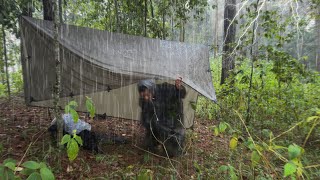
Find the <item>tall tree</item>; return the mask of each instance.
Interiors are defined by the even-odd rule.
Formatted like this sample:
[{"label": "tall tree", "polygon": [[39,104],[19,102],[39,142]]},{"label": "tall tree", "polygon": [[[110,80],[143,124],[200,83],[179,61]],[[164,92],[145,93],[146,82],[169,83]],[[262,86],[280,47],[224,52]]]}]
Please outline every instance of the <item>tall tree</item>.
[{"label": "tall tree", "polygon": [[60,49],[59,37],[60,33],[60,21],[58,9],[59,4],[59,0],[56,0],[52,1],[54,19],[53,17],[54,27],[54,59],[56,63],[55,69],[56,71],[56,77],[54,89],[54,113],[55,117],[57,120],[57,127],[58,131],[57,136],[57,146],[59,146],[63,135],[63,121],[61,117],[59,102],[60,96],[61,68]]},{"label": "tall tree", "polygon": [[6,71],[5,69],[6,73],[6,77],[7,91],[9,99],[10,99],[11,95],[10,86],[9,77],[8,62],[7,50],[6,45],[6,38],[5,27],[3,23],[2,26],[2,31],[3,45],[4,53],[3,51],[4,59],[5,67]]},{"label": "tall tree", "polygon": [[218,53],[218,47],[219,47],[218,43],[218,39],[219,33],[218,35],[219,29],[219,17],[220,19],[219,12],[219,5],[218,0],[216,0],[215,9],[216,12],[215,13],[214,27],[215,31],[214,40],[214,57],[216,57]]},{"label": "tall tree", "polygon": [[145,0],[144,3],[144,37],[148,36],[147,35],[147,0]]},{"label": "tall tree", "polygon": [[231,70],[233,70],[235,66],[235,59],[233,54],[230,53],[233,51],[233,43],[235,42],[236,28],[236,24],[230,22],[235,18],[236,10],[236,0],[225,0],[224,24],[224,41],[223,48],[222,67],[221,80],[221,84],[224,84],[226,79],[229,77]]},{"label": "tall tree", "polygon": [[43,19],[46,20],[53,21],[54,17],[54,0],[42,0],[43,4]]},{"label": "tall tree", "polygon": [[315,26],[317,33],[317,38],[316,43],[317,41],[316,52],[316,63],[317,71],[319,71],[320,73],[320,2],[317,9],[316,19],[315,23],[316,22]]},{"label": "tall tree", "polygon": [[116,32],[118,32],[119,34],[120,30],[119,17],[118,4],[117,0],[114,0],[115,9],[114,7],[115,12],[116,24]]}]

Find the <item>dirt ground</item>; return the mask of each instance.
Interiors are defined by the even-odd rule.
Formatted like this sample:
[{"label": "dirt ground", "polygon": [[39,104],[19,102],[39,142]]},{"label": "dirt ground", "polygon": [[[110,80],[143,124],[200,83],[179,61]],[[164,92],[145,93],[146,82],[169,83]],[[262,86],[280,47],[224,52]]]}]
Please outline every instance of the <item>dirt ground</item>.
[{"label": "dirt ground", "polygon": [[23,98],[14,97],[10,102],[0,98],[0,146],[2,146],[2,151],[0,148],[0,162],[8,158],[12,158],[18,161],[23,161],[32,160],[40,162],[46,162],[52,170],[57,179],[133,179],[146,174],[152,176],[156,179],[180,178],[185,179],[192,179],[197,178],[199,171],[199,165],[203,166],[207,169],[219,167],[228,153],[228,140],[223,138],[213,136],[210,126],[214,125],[214,121],[200,120],[196,119],[193,129],[188,131],[188,136],[186,146],[186,151],[183,156],[174,158],[170,160],[164,157],[157,156],[143,150],[143,140],[144,132],[143,128],[138,121],[128,120],[116,118],[110,118],[92,121],[92,130],[97,133],[106,137],[115,137],[126,141],[123,143],[115,143],[111,140],[107,140],[100,143],[99,147],[104,153],[97,154],[81,149],[78,158],[72,162],[68,160],[65,149],[59,150],[52,141],[50,135],[47,131],[53,116],[52,111],[47,108],[25,106]]}]

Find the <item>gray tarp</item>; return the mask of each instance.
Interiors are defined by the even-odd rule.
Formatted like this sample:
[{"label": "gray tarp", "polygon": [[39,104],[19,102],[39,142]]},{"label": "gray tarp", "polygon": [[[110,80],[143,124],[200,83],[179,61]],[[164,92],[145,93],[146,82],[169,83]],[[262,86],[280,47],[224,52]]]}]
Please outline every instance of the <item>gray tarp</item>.
[{"label": "gray tarp", "polygon": [[[78,96],[88,95],[96,96],[101,101],[108,101],[108,106],[117,106],[117,113],[109,113],[115,116],[128,118],[130,113],[129,110],[138,112],[135,102],[127,108],[121,108],[123,103],[128,104],[129,101],[134,101],[137,96],[136,90],[130,92],[137,87],[135,85],[139,80],[153,78],[168,81],[175,79],[179,76],[183,77],[183,81],[188,87],[187,91],[191,94],[188,103],[197,99],[196,91],[212,100],[216,100],[209,63],[209,55],[208,48],[203,45],[198,45],[134,36],[69,25],[62,25],[60,36],[60,50],[62,58],[61,69],[62,74],[61,83],[61,97]],[[52,97],[55,78],[55,68],[53,41],[53,23],[49,21],[38,20],[27,17],[21,18],[22,51],[22,62],[25,86],[26,103],[37,105],[45,105],[45,103],[38,103],[49,101]],[[106,103],[100,102],[96,102],[96,106],[102,106]],[[108,107],[101,107],[102,112],[104,108],[107,115]],[[131,118],[137,119],[136,115],[131,115]],[[114,94],[119,96],[117,99]]]}]

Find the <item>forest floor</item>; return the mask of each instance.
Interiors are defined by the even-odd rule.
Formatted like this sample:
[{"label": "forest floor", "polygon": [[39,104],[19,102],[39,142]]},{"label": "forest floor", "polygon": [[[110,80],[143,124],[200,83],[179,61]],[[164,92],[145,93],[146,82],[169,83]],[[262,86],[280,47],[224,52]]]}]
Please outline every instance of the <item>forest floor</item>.
[{"label": "forest floor", "polygon": [[15,97],[9,102],[0,98],[0,163],[9,158],[24,162],[30,160],[41,162],[46,162],[52,170],[57,179],[130,179],[134,179],[139,176],[150,175],[157,179],[165,179],[179,177],[185,179],[197,179],[202,170],[205,169],[214,171],[225,162],[228,157],[229,151],[228,147],[229,141],[227,137],[214,137],[211,127],[217,122],[206,120],[202,120],[196,119],[193,130],[188,130],[187,136],[185,155],[171,159],[155,155],[143,150],[143,141],[144,133],[143,128],[138,121],[129,120],[114,118],[108,118],[104,120],[95,120],[92,124],[92,130],[97,133],[106,137],[113,137],[124,139],[125,143],[104,142],[100,143],[99,148],[104,152],[99,154],[95,154],[89,151],[81,149],[79,155],[76,160],[70,162],[67,157],[65,148],[61,154],[53,142],[47,129],[50,125],[53,116],[52,111],[47,108],[26,106],[22,97]]}]

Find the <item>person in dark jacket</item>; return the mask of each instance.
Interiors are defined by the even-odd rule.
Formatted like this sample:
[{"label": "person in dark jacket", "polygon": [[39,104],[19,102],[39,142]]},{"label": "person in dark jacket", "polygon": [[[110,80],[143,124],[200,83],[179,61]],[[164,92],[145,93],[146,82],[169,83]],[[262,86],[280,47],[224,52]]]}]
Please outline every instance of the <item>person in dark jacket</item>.
[{"label": "person in dark jacket", "polygon": [[142,125],[146,128],[146,135],[145,139],[148,150],[155,151],[159,144],[163,144],[165,153],[171,157],[176,156],[181,154],[183,149],[185,134],[185,130],[183,122],[183,105],[182,100],[186,95],[186,90],[184,86],[182,86],[182,79],[180,78],[175,81],[175,85],[168,83],[156,84],[154,80],[143,80],[138,83],[138,88],[140,95],[140,99],[139,103],[142,109],[141,116]]}]

